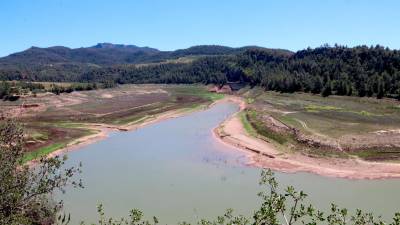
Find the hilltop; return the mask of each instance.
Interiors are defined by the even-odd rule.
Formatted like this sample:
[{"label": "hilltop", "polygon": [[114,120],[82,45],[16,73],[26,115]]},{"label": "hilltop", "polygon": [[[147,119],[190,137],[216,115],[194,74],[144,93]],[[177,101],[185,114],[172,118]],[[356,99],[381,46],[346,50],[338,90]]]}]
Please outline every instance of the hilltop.
[{"label": "hilltop", "polygon": [[282,49],[273,49],[254,46],[235,48],[217,45],[201,45],[173,51],[161,51],[154,48],[120,44],[100,43],[90,47],[72,49],[60,46],[45,48],[32,47],[24,51],[0,58],[0,80],[50,81],[55,82],[101,82],[110,81],[121,84],[128,83],[184,83],[189,84],[196,83],[224,85],[229,82],[235,82],[262,87],[266,90],[271,90],[290,93],[295,92],[308,92],[325,96],[334,95],[387,97],[400,99],[400,52],[380,46],[359,46],[351,48],[337,45],[333,46],[326,45],[313,49],[309,48],[295,52]]}]

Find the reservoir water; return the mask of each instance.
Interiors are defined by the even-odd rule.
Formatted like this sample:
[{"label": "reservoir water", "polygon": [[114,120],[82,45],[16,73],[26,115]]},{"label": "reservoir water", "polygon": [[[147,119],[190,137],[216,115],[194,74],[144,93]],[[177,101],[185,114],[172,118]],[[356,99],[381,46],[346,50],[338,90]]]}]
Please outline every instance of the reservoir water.
[{"label": "reservoir water", "polygon": [[[257,185],[261,169],[245,166],[246,159],[243,153],[216,140],[212,134],[212,129],[239,109],[235,103],[221,103],[207,110],[193,113],[189,115],[160,122],[135,131],[111,133],[109,138],[82,148],[69,154],[68,164],[75,165],[82,161],[83,167],[82,178],[85,188],[77,190],[67,189],[67,193],[57,196],[65,201],[65,211],[72,216],[72,224],[78,224],[82,220],[89,222],[97,221],[96,205],[100,203],[104,205],[106,214],[115,217],[127,216],[130,209],[137,208],[143,211],[147,219],[157,215],[161,224],[176,224],[182,221],[193,222],[200,218],[213,218],[224,213],[226,208],[232,208],[239,214],[249,215],[261,204],[256,194],[262,189]],[[345,207],[359,208],[374,212],[386,219],[390,219],[396,211],[400,211],[400,180],[350,180],[324,177],[306,173],[287,174],[283,173],[275,173],[281,186],[292,185],[309,194],[309,200],[321,209],[326,210],[330,208],[330,201]]]}]

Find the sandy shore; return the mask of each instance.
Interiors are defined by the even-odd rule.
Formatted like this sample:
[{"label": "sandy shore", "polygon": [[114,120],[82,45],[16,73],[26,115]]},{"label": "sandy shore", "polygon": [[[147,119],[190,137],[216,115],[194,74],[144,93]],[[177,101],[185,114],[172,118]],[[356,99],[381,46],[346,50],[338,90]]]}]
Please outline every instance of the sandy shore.
[{"label": "sandy shore", "polygon": [[[320,158],[312,158],[299,153],[285,153],[276,149],[274,145],[265,141],[249,135],[245,130],[241,121],[237,113],[230,117],[214,130],[215,137],[224,143],[235,147],[239,150],[243,151],[247,154],[249,161],[249,165],[265,168],[269,168],[273,170],[290,173],[303,172],[308,172],[324,176],[345,178],[352,179],[377,179],[400,178],[400,164],[392,163],[387,163],[369,162],[357,159]],[[238,97],[227,97],[226,100],[237,102],[240,106],[241,110],[245,109],[246,105],[244,101]]]}]

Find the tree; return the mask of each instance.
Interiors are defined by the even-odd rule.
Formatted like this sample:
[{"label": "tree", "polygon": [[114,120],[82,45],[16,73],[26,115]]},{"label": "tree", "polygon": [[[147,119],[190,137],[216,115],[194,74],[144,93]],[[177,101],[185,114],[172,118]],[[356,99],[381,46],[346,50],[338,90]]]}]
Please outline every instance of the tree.
[{"label": "tree", "polygon": [[[55,63],[50,70],[42,58],[35,58],[33,54],[6,57],[9,63],[0,66],[0,80],[23,80],[58,82],[56,81],[81,82],[87,84],[109,81],[120,84],[131,83],[197,83],[222,85],[228,82],[242,82],[248,84],[252,87],[262,85],[265,89],[284,92],[302,91],[320,94],[327,79],[331,79],[332,85],[332,94],[341,95],[348,95],[371,96],[378,95],[378,80],[383,81],[383,87],[378,96],[392,97],[396,96],[397,83],[400,82],[400,51],[377,46],[358,46],[351,48],[338,45],[332,46],[324,45],[313,49],[309,48],[295,52],[277,49],[265,49],[256,47],[232,49],[228,51],[220,51],[220,46],[196,47],[196,55],[200,52],[213,54],[194,57],[186,60],[175,60],[179,57],[189,56],[193,49],[179,50],[175,52],[146,55],[139,54],[128,57],[119,55],[123,52],[115,52],[116,55],[101,55],[102,61],[94,57],[85,58],[85,63],[76,63],[83,60],[81,58],[59,64]],[[80,89],[90,90],[97,88],[92,85],[81,85]],[[63,87],[53,89],[55,94],[64,92]],[[54,51],[48,58],[54,57]],[[214,54],[217,52],[226,54]]]},{"label": "tree", "polygon": [[0,85],[0,99],[6,99],[10,94],[10,86],[8,82],[4,81],[2,81]]},{"label": "tree", "polygon": [[366,96],[367,92],[366,88],[367,90],[366,84],[360,84],[358,91],[358,95],[359,97],[363,97]]},{"label": "tree", "polygon": [[326,97],[332,94],[332,87],[331,82],[332,81],[328,80],[325,85],[322,91],[321,95],[324,97]]},{"label": "tree", "polygon": [[366,86],[366,95],[369,97],[371,97],[374,93],[373,83],[372,82],[368,82]]},{"label": "tree", "polygon": [[379,80],[378,85],[377,98],[380,99],[384,97],[385,90],[384,89],[384,84],[382,80]]},{"label": "tree", "polygon": [[[65,185],[72,185],[76,187],[82,187],[82,183],[72,178],[75,174],[80,172],[80,167],[63,168],[66,157],[42,158],[35,163],[33,168],[28,165],[24,162],[24,151],[23,147],[24,139],[23,129],[14,121],[8,120],[1,122],[0,128],[0,224],[14,225],[21,224],[50,224],[56,221],[56,215],[62,206],[62,202],[56,202],[47,196],[57,190],[64,191]],[[60,216],[61,222],[65,222],[68,218]]]},{"label": "tree", "polygon": [[104,89],[105,88],[111,88],[116,87],[116,85],[114,81],[112,80],[105,80],[102,84]]},{"label": "tree", "polygon": [[320,93],[323,86],[321,77],[318,76],[314,78],[314,81],[311,91],[313,94],[318,94]]},{"label": "tree", "polygon": [[352,96],[353,92],[353,87],[352,89],[351,83],[347,83],[346,86],[346,95],[348,96]]},{"label": "tree", "polygon": [[55,84],[52,84],[51,87],[51,92],[57,95],[58,95],[63,92],[62,89],[62,87]]}]

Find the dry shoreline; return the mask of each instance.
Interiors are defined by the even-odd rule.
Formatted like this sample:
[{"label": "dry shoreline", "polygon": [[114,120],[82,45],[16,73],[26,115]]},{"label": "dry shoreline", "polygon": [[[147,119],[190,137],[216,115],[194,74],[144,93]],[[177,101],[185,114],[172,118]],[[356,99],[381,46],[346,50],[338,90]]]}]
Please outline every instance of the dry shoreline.
[{"label": "dry shoreline", "polygon": [[[312,158],[299,153],[285,153],[276,149],[274,145],[265,141],[249,135],[245,130],[237,112],[230,117],[213,130],[214,137],[220,141],[246,153],[248,157],[250,166],[260,167],[288,173],[307,172],[329,177],[345,178],[350,179],[379,179],[400,178],[400,164],[392,163],[387,163],[369,162],[358,159],[319,158]],[[244,110],[246,106],[244,100],[239,97],[227,97],[227,100],[235,102],[240,105],[240,111]]]},{"label": "dry shoreline", "polygon": [[[96,133],[79,138],[69,143],[64,147],[56,150],[47,155],[47,157],[53,157],[57,156],[80,149],[85,146],[92,144],[98,141],[106,139],[109,135],[109,133],[117,131],[130,131],[139,129],[152,124],[179,117],[184,116],[193,112],[205,110],[221,102],[225,101],[225,98],[207,104],[201,105],[197,108],[193,109],[194,110],[185,108],[165,112],[145,119],[139,123],[135,122],[120,126],[113,125],[100,123],[82,123],[82,128],[90,129],[91,130],[96,131]],[[33,165],[38,161],[33,160],[26,163],[29,165]]]},{"label": "dry shoreline", "polygon": [[[110,132],[119,131],[129,131],[137,129],[166,120],[186,115],[195,111],[201,111],[223,102],[232,102],[237,103],[240,107],[240,111],[232,115],[213,130],[213,136],[219,141],[245,153],[248,158],[248,165],[263,168],[269,168],[277,171],[290,173],[303,172],[307,172],[325,176],[352,179],[377,179],[400,178],[400,164],[371,162],[355,159],[319,158],[313,158],[300,154],[290,154],[284,153],[278,150],[270,143],[247,134],[237,114],[246,108],[246,103],[242,98],[234,96],[227,96],[222,99],[215,101],[208,105],[202,106],[194,110],[187,110],[183,109],[170,111],[146,119],[139,123],[129,124],[121,126],[117,126],[106,124],[83,124],[83,127],[97,131],[97,133],[79,138],[70,143],[65,147],[57,150],[49,154],[48,157],[52,157],[70,152],[81,148],[88,145],[107,138]],[[35,164],[34,160],[27,163],[30,164]]]}]

